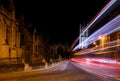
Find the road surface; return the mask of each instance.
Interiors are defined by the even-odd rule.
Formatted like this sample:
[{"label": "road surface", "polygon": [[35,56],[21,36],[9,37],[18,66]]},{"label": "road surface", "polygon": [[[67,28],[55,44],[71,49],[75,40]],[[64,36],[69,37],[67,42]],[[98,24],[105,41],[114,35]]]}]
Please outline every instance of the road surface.
[{"label": "road surface", "polygon": [[0,81],[120,81],[118,80],[113,78],[101,76],[87,71],[87,69],[85,72],[85,69],[80,69],[84,67],[80,65],[71,61],[64,61],[62,62],[61,62],[57,64],[53,67],[45,69],[32,70],[28,71],[19,72],[7,73],[0,74]]}]

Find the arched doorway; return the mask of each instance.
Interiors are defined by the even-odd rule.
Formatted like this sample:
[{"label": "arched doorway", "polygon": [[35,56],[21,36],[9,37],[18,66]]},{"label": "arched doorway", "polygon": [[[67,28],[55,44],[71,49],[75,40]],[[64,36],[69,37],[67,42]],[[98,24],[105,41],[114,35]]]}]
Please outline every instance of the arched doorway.
[{"label": "arched doorway", "polygon": [[59,59],[61,59],[65,57],[64,55],[65,49],[66,48],[62,45],[58,45],[56,48],[57,54],[59,57]]}]

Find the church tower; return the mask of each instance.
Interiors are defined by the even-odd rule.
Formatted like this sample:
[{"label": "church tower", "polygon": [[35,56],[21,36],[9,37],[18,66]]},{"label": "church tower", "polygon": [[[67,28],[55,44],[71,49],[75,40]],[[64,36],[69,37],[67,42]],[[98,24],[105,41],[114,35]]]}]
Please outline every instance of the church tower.
[{"label": "church tower", "polygon": [[[81,35],[80,35],[79,40],[79,44],[83,41],[88,37],[88,30],[82,35]],[[79,25],[81,26],[78,28],[80,28],[79,32],[81,33],[79,34],[82,34],[83,31],[86,25],[85,23]]]}]

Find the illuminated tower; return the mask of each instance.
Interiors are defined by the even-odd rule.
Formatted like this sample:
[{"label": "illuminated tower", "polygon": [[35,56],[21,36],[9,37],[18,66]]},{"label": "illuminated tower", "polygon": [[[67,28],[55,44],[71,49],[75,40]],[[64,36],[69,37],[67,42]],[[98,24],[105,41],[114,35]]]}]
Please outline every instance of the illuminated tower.
[{"label": "illuminated tower", "polygon": [[[80,35],[79,40],[79,44],[83,41],[88,37],[88,30],[82,35]],[[84,23],[85,24],[80,24],[80,32],[79,30],[80,34],[82,34],[84,27],[85,29],[86,24]]]}]

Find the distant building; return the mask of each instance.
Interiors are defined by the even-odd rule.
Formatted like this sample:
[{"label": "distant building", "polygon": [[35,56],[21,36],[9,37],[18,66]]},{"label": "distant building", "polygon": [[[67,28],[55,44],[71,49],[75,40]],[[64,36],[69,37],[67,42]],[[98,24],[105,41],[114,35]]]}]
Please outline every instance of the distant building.
[{"label": "distant building", "polygon": [[[63,59],[65,59],[69,57],[66,55],[67,53],[66,53],[68,48],[68,45],[62,44],[59,43],[59,44],[55,44],[50,46],[50,54],[51,54],[51,57],[53,61],[58,61],[59,60],[59,61]],[[66,54],[65,53],[66,53]]]},{"label": "distant building", "polygon": [[[88,30],[82,35],[80,35],[79,40],[79,44],[85,40],[88,36],[89,33]],[[80,32],[78,33],[82,34],[83,30],[84,30],[86,25],[85,26],[85,22],[84,24],[80,24]]]}]

